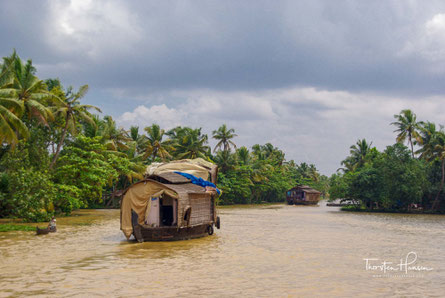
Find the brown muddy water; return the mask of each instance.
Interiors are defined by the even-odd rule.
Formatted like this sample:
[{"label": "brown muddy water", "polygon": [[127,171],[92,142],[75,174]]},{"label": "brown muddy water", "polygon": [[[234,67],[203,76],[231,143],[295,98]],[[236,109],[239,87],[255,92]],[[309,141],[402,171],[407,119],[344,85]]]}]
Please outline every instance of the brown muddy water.
[{"label": "brown muddy water", "polygon": [[[217,297],[303,297],[308,296],[345,297],[357,296],[362,297],[392,296],[401,297],[445,297],[445,217],[436,215],[413,215],[341,212],[338,208],[327,207],[322,202],[320,207],[278,205],[220,208],[221,230],[216,230],[213,236],[193,240],[176,242],[139,243],[127,241],[119,229],[119,210],[84,210],[74,217],[58,219],[58,232],[44,236],[36,236],[30,232],[14,232],[0,233],[0,297],[40,296],[75,297],[103,296],[107,297],[134,296],[188,297],[192,296]],[[383,262],[392,262],[390,271],[381,272]],[[410,252],[408,264],[417,256],[417,260],[408,266],[402,265]]]}]

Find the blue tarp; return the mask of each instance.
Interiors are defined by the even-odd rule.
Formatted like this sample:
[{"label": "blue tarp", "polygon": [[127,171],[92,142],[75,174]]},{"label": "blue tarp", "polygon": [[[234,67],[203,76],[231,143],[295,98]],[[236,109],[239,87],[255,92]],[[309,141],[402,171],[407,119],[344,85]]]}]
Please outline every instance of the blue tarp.
[{"label": "blue tarp", "polygon": [[216,185],[199,177],[186,173],[175,171],[174,173],[180,174],[181,175],[190,180],[191,180],[191,183],[204,187],[209,186],[215,188],[218,194],[219,195],[220,195],[220,191],[221,190],[217,189]]}]

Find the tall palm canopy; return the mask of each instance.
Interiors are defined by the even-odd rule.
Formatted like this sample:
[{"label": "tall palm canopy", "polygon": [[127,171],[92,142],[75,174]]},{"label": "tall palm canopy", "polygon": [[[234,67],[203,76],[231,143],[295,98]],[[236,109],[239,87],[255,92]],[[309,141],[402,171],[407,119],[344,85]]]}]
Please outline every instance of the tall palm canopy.
[{"label": "tall palm canopy", "polygon": [[27,116],[28,120],[35,119],[42,124],[47,125],[48,120],[53,120],[54,117],[49,106],[51,104],[59,104],[62,102],[60,98],[49,92],[45,83],[34,75],[36,70],[34,67],[31,60],[27,60],[25,65],[15,52],[10,57],[4,58],[5,64],[11,64],[11,77],[9,83],[2,87],[2,95],[8,94],[8,98],[11,99],[20,101],[23,105],[23,111]]},{"label": "tall palm canopy", "polygon": [[61,149],[67,134],[68,130],[74,135],[77,134],[78,128],[77,124],[78,120],[82,120],[87,122],[92,125],[95,125],[95,122],[92,117],[87,110],[94,109],[99,112],[101,112],[100,108],[90,105],[80,105],[80,99],[85,96],[88,90],[88,85],[84,85],[79,88],[78,92],[72,92],[72,88],[68,88],[67,92],[65,94],[65,99],[62,103],[57,109],[55,113],[59,118],[63,118],[65,122],[62,133],[62,136],[59,142],[53,159],[49,168],[52,169],[58,158]]},{"label": "tall palm canopy", "polygon": [[24,109],[23,103],[17,99],[10,96],[12,91],[3,90],[8,88],[12,81],[13,73],[12,75],[13,63],[14,61],[5,56],[4,62],[1,66],[0,77],[0,144],[6,143],[11,144],[16,144],[18,141],[17,131],[24,137],[28,137],[28,129],[18,116],[23,113]]},{"label": "tall palm canopy", "polygon": [[111,116],[104,116],[103,128],[100,133],[102,137],[104,143],[109,150],[118,151],[118,149],[125,150],[130,149],[126,143],[131,140],[127,132],[122,128],[117,128],[115,121],[113,120]]},{"label": "tall palm canopy", "polygon": [[162,141],[165,133],[164,129],[161,129],[159,125],[153,124],[143,130],[147,133],[145,147],[146,145],[145,154],[145,158],[151,156],[153,162],[158,155],[162,160],[164,160],[172,155],[167,151],[172,149],[170,145],[168,141]]},{"label": "tall palm canopy", "polygon": [[201,134],[201,128],[197,129],[193,129],[188,127],[177,127],[165,133],[171,137],[171,143],[175,150],[175,157],[179,159],[188,158],[192,159],[197,157],[206,158],[207,153],[210,148],[206,145],[209,137],[205,134]]},{"label": "tall palm canopy", "polygon": [[346,172],[351,171],[352,171],[365,164],[369,157],[369,153],[371,152],[372,147],[372,142],[368,143],[365,138],[357,141],[355,145],[350,146],[350,155],[344,160],[340,163],[346,167],[342,169]]},{"label": "tall palm canopy", "polygon": [[218,128],[218,130],[215,130],[211,133],[213,134],[213,138],[219,141],[216,145],[214,149],[215,152],[219,147],[220,151],[222,146],[223,147],[223,151],[229,151],[232,145],[236,150],[236,146],[235,143],[230,140],[237,136],[234,132],[236,131],[232,128],[228,130],[226,124],[224,124]]},{"label": "tall palm canopy", "polygon": [[411,110],[407,109],[401,111],[399,115],[394,115],[395,120],[397,121],[390,123],[398,128],[393,132],[397,132],[398,134],[396,139],[398,143],[403,143],[407,140],[410,145],[413,159],[414,157],[413,139],[418,140],[420,139],[420,135],[417,131],[419,127],[419,123],[417,123],[416,118],[416,114],[411,111]]},{"label": "tall palm canopy", "polygon": [[250,153],[248,149],[244,146],[240,147],[242,148],[237,149],[236,154],[237,152],[238,159],[240,163],[245,165],[249,164],[250,160]]}]

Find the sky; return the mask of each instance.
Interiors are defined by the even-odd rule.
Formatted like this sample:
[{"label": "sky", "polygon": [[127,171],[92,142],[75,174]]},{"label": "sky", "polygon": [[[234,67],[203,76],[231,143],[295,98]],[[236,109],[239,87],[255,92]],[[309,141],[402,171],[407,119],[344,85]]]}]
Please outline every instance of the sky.
[{"label": "sky", "polygon": [[342,160],[349,154],[349,147],[364,137],[381,151],[395,142],[393,116],[404,109],[412,109],[419,119],[445,125],[445,1],[320,1],[316,0],[300,1],[200,1],[131,1],[99,0],[41,1],[0,0],[0,56],[9,56],[15,48],[22,59],[32,59],[40,79],[59,78],[65,86],[89,85],[90,89],[83,102],[101,107],[104,115],[111,115],[124,129],[136,124],[141,128],[156,123],[165,129],[181,126],[201,127],[209,135],[222,124],[235,129],[237,136],[234,141],[239,147],[270,142],[286,154],[286,159],[314,164],[323,174],[330,175],[338,169]]}]

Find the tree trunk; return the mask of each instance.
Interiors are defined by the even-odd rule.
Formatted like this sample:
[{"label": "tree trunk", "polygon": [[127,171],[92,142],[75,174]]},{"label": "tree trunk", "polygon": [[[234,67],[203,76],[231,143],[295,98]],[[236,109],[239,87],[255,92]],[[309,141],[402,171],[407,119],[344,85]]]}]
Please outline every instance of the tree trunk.
[{"label": "tree trunk", "polygon": [[412,153],[412,158],[414,158],[414,154],[413,145],[412,139],[410,137],[410,141]]},{"label": "tree trunk", "polygon": [[67,133],[68,127],[69,114],[67,114],[65,121],[66,121],[63,133],[58,145],[57,146],[56,152],[54,157],[50,165],[49,169],[52,170],[60,153],[61,148]]},{"label": "tree trunk", "polygon": [[437,208],[439,204],[439,200],[440,194],[443,188],[445,177],[445,159],[443,159],[442,162],[442,175],[440,187],[435,199],[432,206],[432,210],[436,211]]}]

